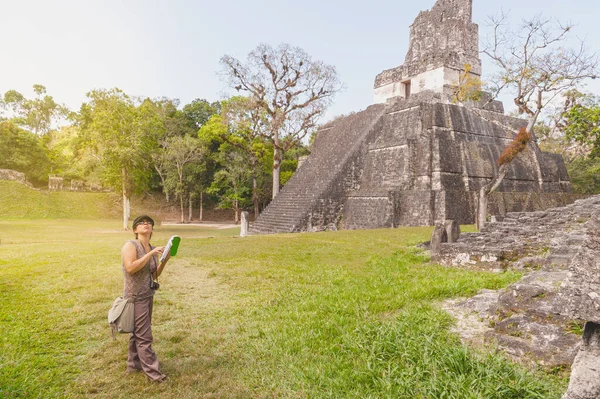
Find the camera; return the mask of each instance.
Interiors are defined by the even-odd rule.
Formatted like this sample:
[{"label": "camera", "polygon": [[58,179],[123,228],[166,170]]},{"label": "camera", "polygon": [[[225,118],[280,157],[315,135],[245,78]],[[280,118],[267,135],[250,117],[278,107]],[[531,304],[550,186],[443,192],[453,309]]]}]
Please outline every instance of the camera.
[{"label": "camera", "polygon": [[160,288],[160,284],[156,281],[152,280],[150,284],[150,288],[154,290],[158,290]]}]

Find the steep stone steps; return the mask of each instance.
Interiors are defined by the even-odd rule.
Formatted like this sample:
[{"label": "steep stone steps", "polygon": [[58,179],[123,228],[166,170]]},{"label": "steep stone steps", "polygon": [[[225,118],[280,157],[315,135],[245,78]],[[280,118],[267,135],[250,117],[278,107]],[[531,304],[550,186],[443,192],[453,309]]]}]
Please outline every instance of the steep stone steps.
[{"label": "steep stone steps", "polygon": [[[375,123],[379,120],[385,109],[385,105],[374,105],[361,112],[336,121],[320,130],[317,136],[318,145],[314,145],[315,150],[292,177],[275,198],[250,226],[250,234],[265,234],[306,230],[308,221],[313,210],[319,206],[319,202],[328,200],[342,202],[344,195],[344,184],[347,172],[343,166],[351,162],[355,162],[360,157],[361,149],[367,135],[371,134]],[[333,221],[337,215],[329,215]],[[327,224],[328,220],[324,220],[322,224]]]}]

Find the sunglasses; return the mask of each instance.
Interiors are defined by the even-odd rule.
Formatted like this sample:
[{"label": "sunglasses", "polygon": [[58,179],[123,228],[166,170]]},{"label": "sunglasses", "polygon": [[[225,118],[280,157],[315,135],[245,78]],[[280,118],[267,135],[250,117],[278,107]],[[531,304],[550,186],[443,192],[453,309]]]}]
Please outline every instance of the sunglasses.
[{"label": "sunglasses", "polygon": [[136,226],[141,225],[153,225],[151,226],[155,225],[151,222],[149,221],[142,221],[138,223],[137,222]]}]

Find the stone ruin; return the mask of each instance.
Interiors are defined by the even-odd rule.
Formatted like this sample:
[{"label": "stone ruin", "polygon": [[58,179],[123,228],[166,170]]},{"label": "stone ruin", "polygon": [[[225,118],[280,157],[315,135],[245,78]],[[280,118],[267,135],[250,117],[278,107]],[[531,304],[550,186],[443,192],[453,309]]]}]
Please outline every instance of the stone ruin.
[{"label": "stone ruin", "polygon": [[0,180],[16,181],[31,187],[31,184],[28,182],[24,173],[13,170],[7,169],[0,169]]},{"label": "stone ruin", "polygon": [[[80,180],[71,180],[69,191],[85,191],[102,192],[106,191],[99,183],[90,183]],[[24,173],[7,169],[0,169],[0,180],[6,180],[17,181],[28,186],[33,189],[33,185],[27,181]],[[65,190],[65,183],[64,178],[56,176],[48,176],[48,191],[61,191]]]},{"label": "stone ruin", "polygon": [[[90,183],[86,181],[74,179],[70,181],[69,191],[90,192],[101,192],[105,191],[101,184],[95,183]],[[62,177],[53,176],[49,176],[48,189],[50,191],[61,191],[65,190],[65,179]]]},{"label": "stone ruin", "polygon": [[71,186],[70,190],[73,191],[84,191],[85,189],[84,185],[84,181],[80,180],[71,180]]},{"label": "stone ruin", "polygon": [[544,366],[549,369],[572,369],[569,390],[563,399],[600,399],[600,262],[600,196],[594,196],[564,207],[529,213],[507,213],[502,220],[487,224],[481,232],[462,234],[456,243],[441,243],[436,251],[432,250],[432,261],[459,267],[494,270],[517,269],[526,275],[520,281],[500,291],[484,290],[471,299],[448,302],[444,307],[458,319],[457,332],[468,342],[483,342],[497,347],[518,361]]},{"label": "stone ruin", "polygon": [[[472,23],[472,0],[439,0],[430,11],[421,12],[411,27],[409,48],[403,66],[381,72],[375,80],[375,104],[360,112],[336,119],[322,127],[317,133],[311,153],[277,196],[250,227],[251,234],[310,231],[329,229],[361,229],[406,226],[432,225],[437,221],[450,219],[462,224],[474,224],[477,191],[492,178],[497,170],[496,160],[526,121],[504,115],[502,103],[494,100],[456,104],[451,101],[460,75],[470,65],[470,74],[481,75],[481,63],[478,56],[478,26]],[[527,151],[517,156],[502,184],[490,199],[489,209],[491,214],[504,215],[508,212],[541,210],[570,203],[579,197],[571,194],[571,184],[561,155],[542,152],[534,141]]]},{"label": "stone ruin", "polygon": [[410,28],[409,48],[405,58],[405,63],[399,67],[383,71],[375,79],[375,103],[385,103],[389,98],[398,97],[408,99],[411,95],[426,91],[431,91],[444,94],[450,97],[454,94],[456,84],[459,80],[459,75],[464,71],[465,65],[469,65],[471,75],[477,77],[481,76],[481,62],[479,58],[478,37],[478,26],[472,22],[472,1],[456,0],[442,0],[437,2],[430,11],[423,11],[419,14]]},{"label": "stone ruin", "polygon": [[63,189],[64,179],[61,177],[49,176],[48,189],[50,191],[62,191]]}]

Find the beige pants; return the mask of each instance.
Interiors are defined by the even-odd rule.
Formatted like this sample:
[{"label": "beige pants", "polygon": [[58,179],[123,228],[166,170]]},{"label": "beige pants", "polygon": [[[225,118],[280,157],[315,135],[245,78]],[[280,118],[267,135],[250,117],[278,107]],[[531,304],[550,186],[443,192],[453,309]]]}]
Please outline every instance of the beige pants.
[{"label": "beige pants", "polygon": [[151,329],[151,323],[153,303],[153,296],[146,299],[136,300],[134,308],[134,332],[131,334],[129,342],[129,350],[127,364],[128,373],[135,370],[143,370],[146,375],[152,380],[160,380],[166,376],[161,373],[157,356],[151,346],[153,339]]}]

